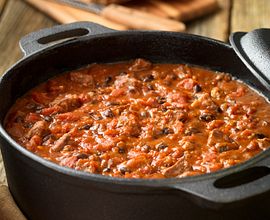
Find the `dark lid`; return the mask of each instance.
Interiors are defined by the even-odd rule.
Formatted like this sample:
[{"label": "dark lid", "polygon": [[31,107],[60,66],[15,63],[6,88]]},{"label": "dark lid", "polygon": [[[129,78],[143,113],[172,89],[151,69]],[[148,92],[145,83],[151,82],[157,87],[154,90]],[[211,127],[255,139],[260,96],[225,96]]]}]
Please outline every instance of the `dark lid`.
[{"label": "dark lid", "polygon": [[270,29],[256,29],[248,33],[244,32],[236,32],[230,35],[230,42],[234,50],[238,56],[252,73],[253,73],[255,77],[259,80],[265,85],[267,89],[270,89]]}]

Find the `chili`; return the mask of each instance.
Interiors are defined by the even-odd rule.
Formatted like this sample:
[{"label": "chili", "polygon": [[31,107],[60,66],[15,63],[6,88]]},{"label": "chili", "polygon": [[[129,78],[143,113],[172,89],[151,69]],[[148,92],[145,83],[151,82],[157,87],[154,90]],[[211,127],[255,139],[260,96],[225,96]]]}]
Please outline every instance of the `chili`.
[{"label": "chili", "polygon": [[208,173],[232,166],[247,160],[270,146],[270,106],[266,99],[241,82],[232,78],[229,74],[216,72],[183,64],[154,64],[141,58],[128,62],[108,64],[93,64],[81,69],[59,75],[36,87],[17,100],[6,117],[5,126],[9,134],[20,144],[30,151],[46,159],[67,167],[92,173],[127,178],[152,178],[181,177]]}]

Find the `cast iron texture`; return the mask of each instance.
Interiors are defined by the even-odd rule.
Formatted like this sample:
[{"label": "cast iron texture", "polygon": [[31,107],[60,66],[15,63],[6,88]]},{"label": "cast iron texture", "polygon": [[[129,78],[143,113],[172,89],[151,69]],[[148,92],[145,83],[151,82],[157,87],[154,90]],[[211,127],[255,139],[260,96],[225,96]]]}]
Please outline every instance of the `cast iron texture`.
[{"label": "cast iron texture", "polygon": [[255,76],[270,90],[270,62],[270,29],[263,28],[261,29],[257,29],[247,33],[245,32],[239,32],[233,33],[230,37],[230,41],[234,50],[240,58]]},{"label": "cast iron texture", "polygon": [[[17,98],[36,85],[62,72],[75,69],[94,62],[104,63],[128,60],[140,57],[148,59],[154,62],[185,63],[202,66],[214,70],[228,72],[247,83],[254,88],[262,93],[269,99],[270,95],[267,90],[249,71],[236,56],[231,47],[221,42],[199,36],[169,32],[151,32],[135,31],[117,32],[92,23],[75,23],[70,25],[58,26],[31,34],[22,39],[21,44],[25,57],[7,71],[1,79],[0,86],[0,95],[1,146],[9,187],[14,199],[27,217],[32,220],[85,219],[110,220],[177,219],[269,219],[270,189],[270,151],[268,150],[245,163],[216,173],[180,179],[151,180],[135,179],[123,179],[85,173],[62,167],[38,157],[17,144],[8,135],[3,128],[3,120],[8,110]],[[62,39],[70,38],[66,41],[50,44],[49,42]],[[254,176],[251,181],[249,176]]]}]

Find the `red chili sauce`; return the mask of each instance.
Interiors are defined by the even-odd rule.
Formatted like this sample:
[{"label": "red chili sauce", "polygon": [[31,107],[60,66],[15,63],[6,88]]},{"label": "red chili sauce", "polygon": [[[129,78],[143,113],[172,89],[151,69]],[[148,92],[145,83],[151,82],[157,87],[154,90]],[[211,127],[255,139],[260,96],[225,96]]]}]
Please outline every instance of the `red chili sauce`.
[{"label": "red chili sauce", "polygon": [[216,171],[247,160],[270,146],[270,104],[261,96],[242,83],[233,79],[229,74],[212,72],[208,70],[181,64],[154,64],[142,59],[128,62],[109,64],[92,64],[85,68],[63,74],[51,79],[31,90],[22,97],[18,99],[6,117],[5,127],[9,134],[20,144],[30,151],[40,156],[63,166],[92,173],[127,178],[158,178],[191,176]]}]

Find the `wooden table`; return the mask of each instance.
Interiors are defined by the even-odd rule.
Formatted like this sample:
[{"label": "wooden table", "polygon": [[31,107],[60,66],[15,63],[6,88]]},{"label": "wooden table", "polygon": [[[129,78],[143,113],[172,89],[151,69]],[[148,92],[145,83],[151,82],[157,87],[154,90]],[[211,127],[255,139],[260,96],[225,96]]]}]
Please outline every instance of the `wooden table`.
[{"label": "wooden table", "polygon": [[[206,36],[218,39],[226,42],[230,33],[236,31],[249,31],[256,28],[266,27],[270,27],[270,0],[219,0],[221,9],[213,14],[191,22],[187,24],[187,32]],[[22,56],[18,44],[20,38],[30,32],[57,24],[57,23],[45,15],[41,13],[27,4],[22,0],[0,0],[0,71],[1,74]],[[6,184],[5,175],[1,155],[0,153],[0,184],[2,183]]]}]

